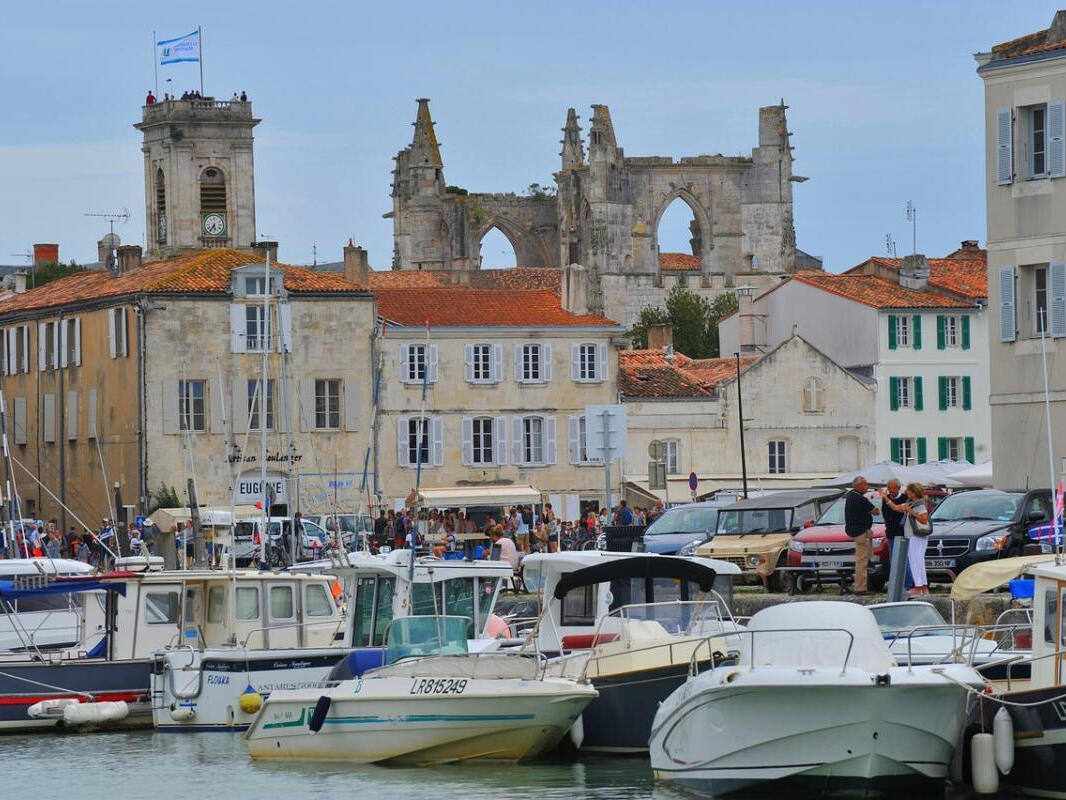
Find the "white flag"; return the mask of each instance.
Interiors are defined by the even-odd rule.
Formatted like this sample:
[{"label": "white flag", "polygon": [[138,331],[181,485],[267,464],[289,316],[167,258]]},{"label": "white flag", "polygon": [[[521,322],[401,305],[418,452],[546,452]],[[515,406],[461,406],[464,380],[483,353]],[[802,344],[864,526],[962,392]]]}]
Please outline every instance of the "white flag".
[{"label": "white flag", "polygon": [[200,62],[200,37],[199,29],[187,35],[180,37],[156,42],[160,65],[182,62]]}]

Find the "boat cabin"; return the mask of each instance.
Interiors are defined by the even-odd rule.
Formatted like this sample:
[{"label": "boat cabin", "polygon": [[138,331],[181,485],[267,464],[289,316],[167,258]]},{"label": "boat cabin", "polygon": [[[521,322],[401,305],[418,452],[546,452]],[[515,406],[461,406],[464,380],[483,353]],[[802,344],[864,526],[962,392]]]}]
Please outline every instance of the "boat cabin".
[{"label": "boat cabin", "polygon": [[[26,595],[12,598],[0,597],[0,651],[14,651],[36,649],[52,649],[76,644],[80,635],[81,607],[77,594]],[[79,561],[68,559],[30,558],[0,560],[0,582],[13,582],[29,578],[86,575],[92,572],[92,566]]]}]

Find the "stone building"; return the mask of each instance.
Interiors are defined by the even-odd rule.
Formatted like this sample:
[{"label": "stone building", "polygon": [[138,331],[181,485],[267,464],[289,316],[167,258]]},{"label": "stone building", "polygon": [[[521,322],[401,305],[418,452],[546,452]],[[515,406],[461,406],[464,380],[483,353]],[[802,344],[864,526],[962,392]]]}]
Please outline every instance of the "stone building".
[{"label": "stone building", "polygon": [[[0,300],[0,360],[14,473],[25,513],[69,524],[94,526],[112,511],[116,489],[123,503],[139,510],[161,485],[176,488],[184,502],[187,479],[195,477],[199,503],[218,507],[260,499],[260,428],[266,428],[268,477],[278,503],[309,508],[340,476],[353,482],[369,446],[371,337],[376,325],[371,293],[343,277],[275,264],[268,284],[263,256],[222,247],[142,264],[139,246],[120,247],[117,269],[77,274]],[[265,354],[269,372],[265,390],[261,379]],[[38,487],[28,474],[37,475],[46,488]],[[65,512],[49,492],[74,513]]]},{"label": "stone building", "polygon": [[[688,475],[694,471],[699,479],[698,494],[742,487],[737,381],[738,362],[735,358],[692,359],[671,350],[624,350],[620,354],[620,389],[627,411],[627,453],[624,466],[627,493],[633,503],[644,506],[654,499],[675,503],[689,500]],[[874,454],[873,386],[843,368],[799,335],[793,335],[765,354],[742,356],[739,363],[744,417],[745,449],[749,488],[806,487],[868,462]],[[664,442],[667,490],[650,490],[648,479],[649,471],[648,445],[653,441]]]},{"label": "stone building", "polygon": [[[394,237],[393,269],[468,272],[481,269],[480,242],[495,227],[512,243],[519,267],[561,268],[579,263],[585,270],[576,274],[587,286],[582,292],[590,310],[631,325],[643,305],[660,305],[674,283],[681,283],[704,295],[714,296],[738,282],[768,289],[780,275],[792,273],[799,257],[808,265],[811,258],[796,250],[792,203],[793,174],[785,105],[768,106],[759,110],[758,143],[749,156],[627,157],[617,142],[608,107],[595,104],[586,149],[574,108],[568,111],[555,190],[525,195],[472,192],[446,184],[441,153],[426,99],[419,99],[412,143],[396,155],[392,189]],[[691,254],[660,253],[657,228],[665,210],[679,198],[693,211]]]}]

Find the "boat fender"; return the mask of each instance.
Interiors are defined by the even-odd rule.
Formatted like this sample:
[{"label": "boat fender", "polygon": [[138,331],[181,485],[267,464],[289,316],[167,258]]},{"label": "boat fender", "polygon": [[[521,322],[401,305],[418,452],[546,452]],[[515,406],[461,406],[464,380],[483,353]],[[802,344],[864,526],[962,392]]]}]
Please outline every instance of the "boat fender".
[{"label": "boat fender", "polygon": [[192,720],[196,714],[196,710],[194,706],[185,705],[172,708],[170,712],[170,716],[173,721],[179,722]]},{"label": "boat fender", "polygon": [[580,750],[583,743],[584,736],[583,719],[583,715],[579,715],[569,730],[569,737],[576,750]]},{"label": "boat fender", "polygon": [[330,708],[331,700],[330,696],[320,696],[315,706],[309,722],[309,728],[314,734],[320,731]]},{"label": "boat fender", "polygon": [[256,691],[254,687],[249,684],[238,698],[238,704],[242,712],[251,715],[257,713],[262,706],[263,700],[261,694]]},{"label": "boat fender", "polygon": [[63,710],[68,705],[75,704],[79,704],[79,700],[71,698],[65,698],[63,699],[57,699],[40,701],[30,706],[27,712],[29,717],[35,719],[59,719],[63,718]]},{"label": "boat fender", "polygon": [[996,768],[995,760],[993,735],[986,733],[976,733],[971,740],[971,775],[973,788],[976,793],[985,795],[994,794],[999,790],[999,775]]},{"label": "boat fender", "polygon": [[74,725],[109,722],[124,719],[128,714],[128,704],[124,701],[104,701],[102,702],[91,702],[68,705],[64,709],[63,714],[64,724]]},{"label": "boat fender", "polygon": [[1014,763],[1014,735],[1012,718],[1007,708],[1001,707],[994,717],[993,722],[994,756],[995,765],[1001,774],[1009,775]]}]

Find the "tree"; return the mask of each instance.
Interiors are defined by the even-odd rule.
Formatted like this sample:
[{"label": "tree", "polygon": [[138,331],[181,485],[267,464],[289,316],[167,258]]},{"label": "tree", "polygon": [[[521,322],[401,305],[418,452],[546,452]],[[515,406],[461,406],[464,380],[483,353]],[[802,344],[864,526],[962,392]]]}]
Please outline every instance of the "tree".
[{"label": "tree", "polygon": [[675,286],[666,298],[665,308],[647,306],[642,309],[636,322],[627,334],[636,348],[646,348],[648,327],[657,324],[671,324],[675,350],[693,358],[711,358],[719,356],[718,321],[737,309],[737,298],[731,293],[720,295],[711,303],[682,286]]},{"label": "tree", "polygon": [[159,487],[150,498],[145,513],[150,514],[161,508],[180,508],[182,504],[174,487],[168,487],[162,482]]}]

